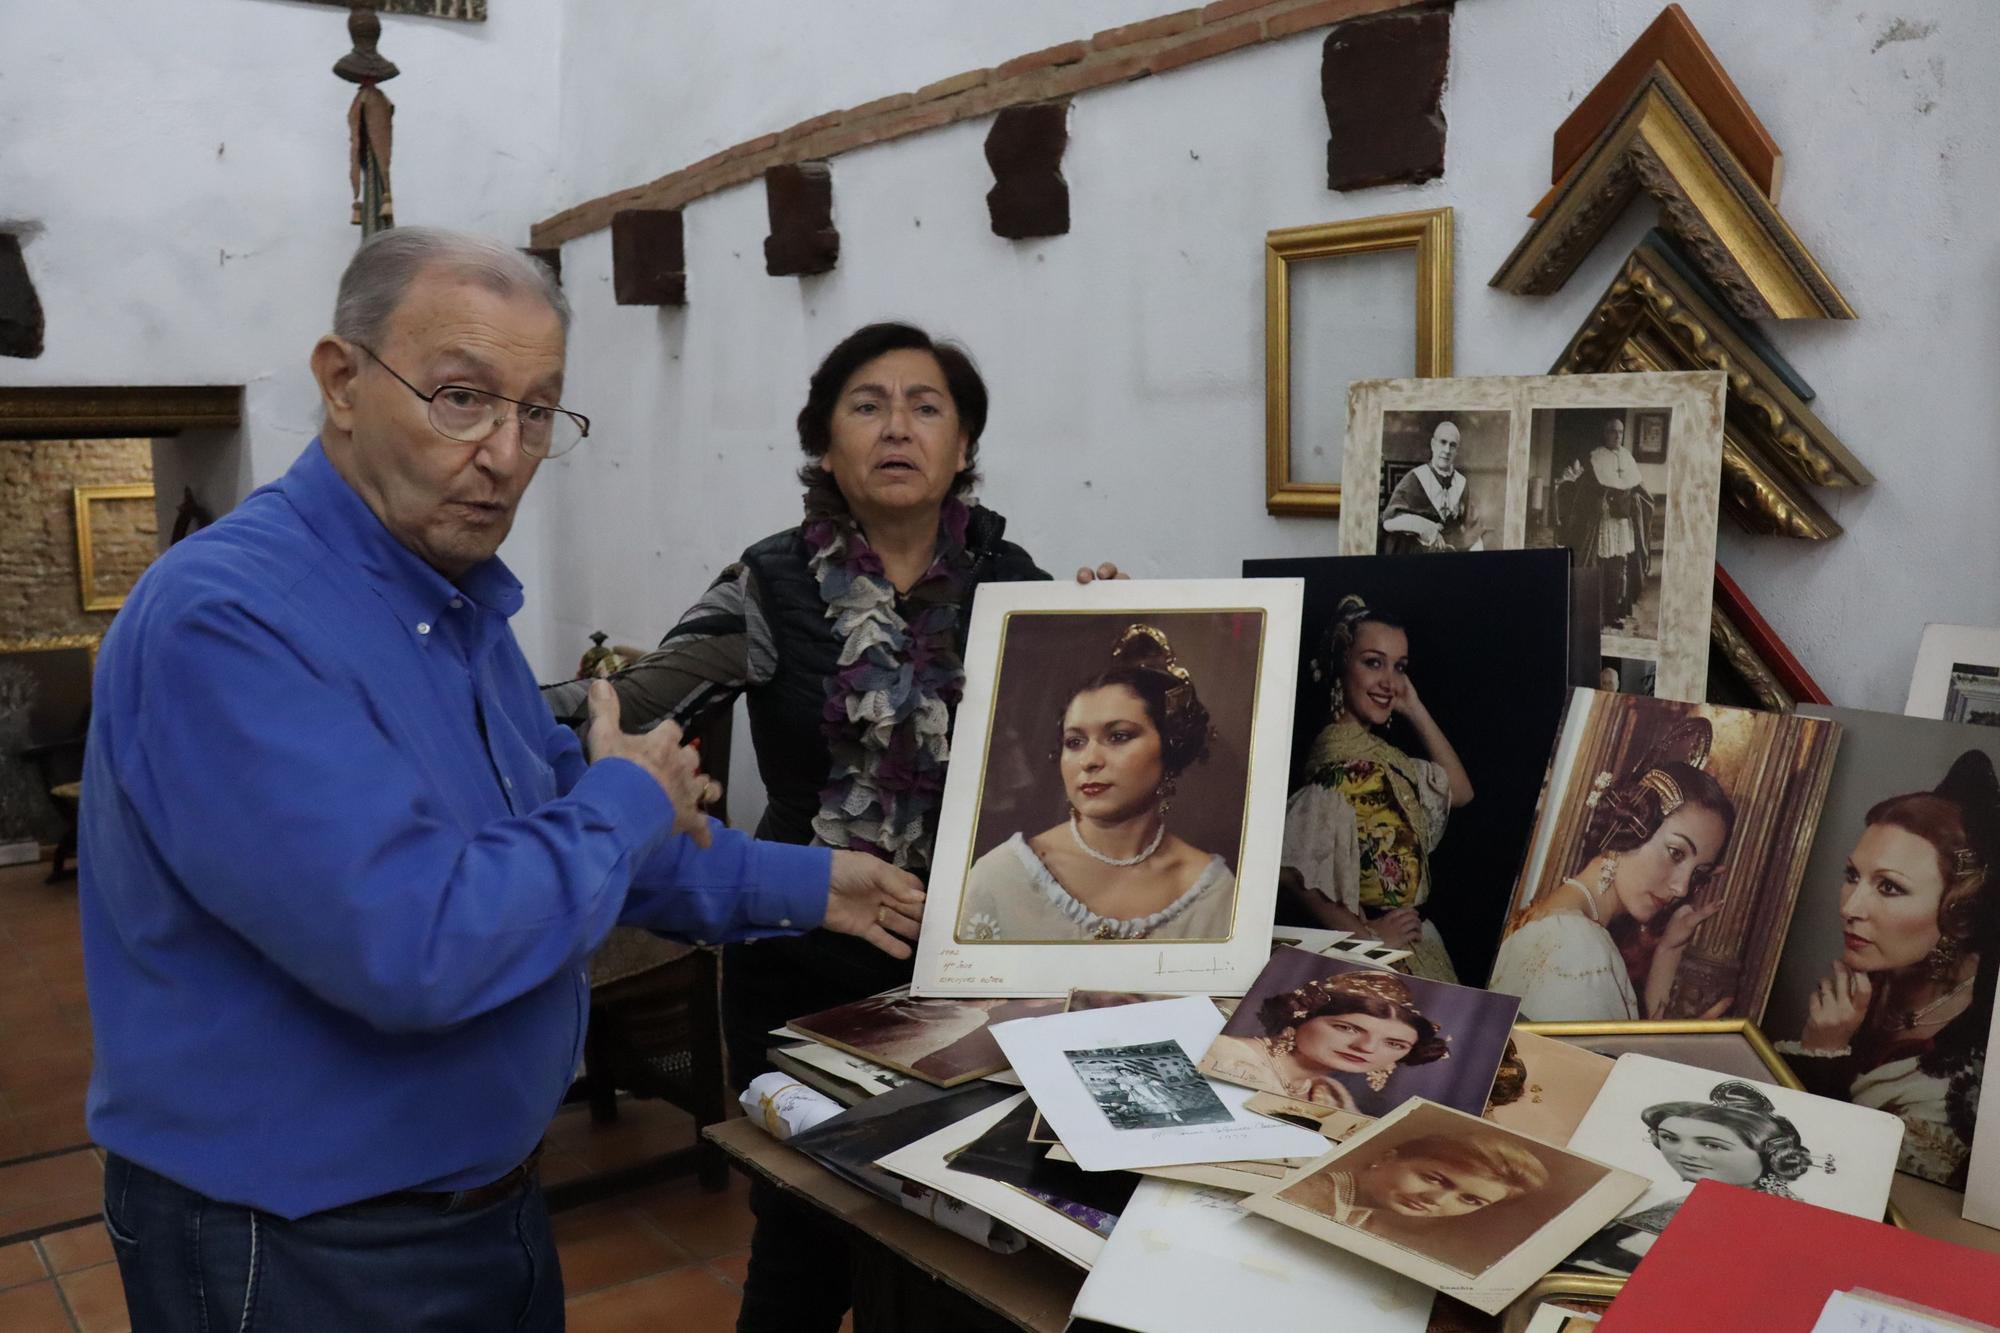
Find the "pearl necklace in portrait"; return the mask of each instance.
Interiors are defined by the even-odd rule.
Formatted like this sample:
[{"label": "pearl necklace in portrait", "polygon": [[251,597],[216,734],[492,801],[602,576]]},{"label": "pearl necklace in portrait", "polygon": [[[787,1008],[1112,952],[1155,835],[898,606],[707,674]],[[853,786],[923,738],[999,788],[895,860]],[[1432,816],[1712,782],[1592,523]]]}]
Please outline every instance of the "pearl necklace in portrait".
[{"label": "pearl necklace in portrait", "polygon": [[1129,858],[1118,858],[1107,855],[1090,846],[1080,832],[1080,816],[1073,811],[1068,826],[1072,837],[1078,848],[1088,856],[1101,863],[1118,867],[1129,867],[1139,864],[1152,856],[1162,844],[1166,830],[1163,820],[1153,838],[1141,852]]}]

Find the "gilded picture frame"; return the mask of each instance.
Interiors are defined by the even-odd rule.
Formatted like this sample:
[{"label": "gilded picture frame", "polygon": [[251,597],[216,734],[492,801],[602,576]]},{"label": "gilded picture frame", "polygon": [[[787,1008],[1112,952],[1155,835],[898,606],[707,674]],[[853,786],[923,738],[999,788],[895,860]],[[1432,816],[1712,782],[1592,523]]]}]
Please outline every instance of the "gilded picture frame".
[{"label": "gilded picture frame", "polygon": [[1410,377],[1440,378],[1452,375],[1453,347],[1452,296],[1453,210],[1442,208],[1270,231],[1265,239],[1266,330],[1266,507],[1269,514],[1335,518],[1341,513],[1342,483],[1307,480],[1294,475],[1292,282],[1294,265],[1402,250],[1414,252],[1416,271],[1414,295],[1415,339]]},{"label": "gilded picture frame", "polygon": [[82,609],[88,612],[115,611],[123,606],[130,589],[110,595],[97,587],[95,551],[92,530],[91,507],[97,503],[142,500],[150,503],[156,498],[153,483],[115,485],[79,486],[73,488],[78,578]]}]

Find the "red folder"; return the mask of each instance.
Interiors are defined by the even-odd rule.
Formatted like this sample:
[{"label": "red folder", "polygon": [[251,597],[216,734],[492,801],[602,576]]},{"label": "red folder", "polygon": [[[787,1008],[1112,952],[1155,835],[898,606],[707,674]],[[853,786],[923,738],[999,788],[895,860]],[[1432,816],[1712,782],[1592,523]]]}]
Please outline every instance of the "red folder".
[{"label": "red folder", "polygon": [[2000,1322],[2000,1257],[1939,1241],[1914,1232],[1721,1183],[1700,1182],[1608,1310],[1598,1333],[1809,1333],[1831,1293],[1859,1288],[1904,1299],[1940,1312],[1990,1322]]}]

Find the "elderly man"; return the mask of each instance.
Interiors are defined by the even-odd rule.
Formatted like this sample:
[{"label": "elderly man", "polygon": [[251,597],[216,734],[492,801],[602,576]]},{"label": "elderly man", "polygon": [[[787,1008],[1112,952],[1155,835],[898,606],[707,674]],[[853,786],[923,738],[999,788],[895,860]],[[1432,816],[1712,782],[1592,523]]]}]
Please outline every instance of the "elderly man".
[{"label": "elderly man", "polygon": [[495,553],[540,462],[580,440],[588,422],[561,408],[568,307],[545,271],[508,247],[442,232],[400,229],[365,244],[343,276],[332,332],[312,350],[325,427],[285,476],[161,558],[141,580],[102,646],[83,800],[82,918],[97,1059],[87,1109],[92,1138],[107,1150],[105,1215],[137,1329],[560,1329],[562,1284],[534,1166],[535,1147],[575,1071],[588,1007],[585,956],[621,920],[711,943],[829,927],[904,957],[923,899],[913,877],[865,855],[757,842],[711,825],[697,807],[717,793],[672,725],[626,736],[610,688],[598,682],[586,748],[551,717],[508,625],[523,590]]},{"label": "elderly man", "polygon": [[1607,631],[1637,632],[1636,611],[1652,567],[1649,525],[1656,502],[1647,491],[1636,459],[1627,446],[1627,432],[1622,413],[1612,413],[1603,419],[1601,443],[1584,458],[1574,460],[1556,480],[1557,537],[1581,561],[1595,562],[1603,571],[1600,621]]},{"label": "elderly man", "polygon": [[1455,466],[1461,443],[1460,427],[1449,419],[1438,422],[1430,437],[1430,462],[1410,470],[1395,487],[1381,516],[1382,538],[1379,549],[1386,554],[1481,549],[1484,529],[1474,525],[1472,504],[1467,494],[1467,476]]}]

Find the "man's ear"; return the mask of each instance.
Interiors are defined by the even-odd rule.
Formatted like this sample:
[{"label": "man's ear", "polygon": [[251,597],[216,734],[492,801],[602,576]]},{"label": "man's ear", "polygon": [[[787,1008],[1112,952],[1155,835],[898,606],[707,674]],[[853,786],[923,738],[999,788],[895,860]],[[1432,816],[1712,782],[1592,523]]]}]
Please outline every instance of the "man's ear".
[{"label": "man's ear", "polygon": [[321,338],[310,354],[310,367],[321,393],[327,423],[343,433],[351,433],[354,416],[355,381],[361,369],[359,349],[329,333]]}]

